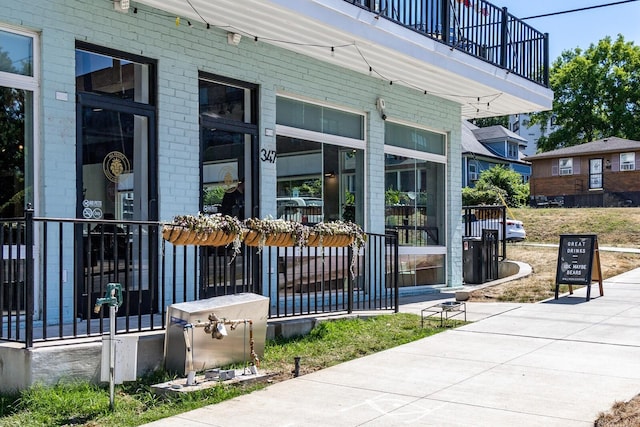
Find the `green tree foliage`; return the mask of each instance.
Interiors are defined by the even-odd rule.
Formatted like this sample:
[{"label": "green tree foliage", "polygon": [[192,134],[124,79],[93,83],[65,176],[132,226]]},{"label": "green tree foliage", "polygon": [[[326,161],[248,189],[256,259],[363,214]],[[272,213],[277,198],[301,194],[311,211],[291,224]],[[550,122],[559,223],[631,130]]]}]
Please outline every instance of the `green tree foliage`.
[{"label": "green tree foliage", "polygon": [[553,110],[532,114],[531,124],[539,123],[545,129],[553,114],[558,129],[546,137],[541,138],[538,142],[538,150],[543,152],[613,136],[636,140],[640,140],[640,46],[636,46],[631,42],[625,42],[622,34],[614,42],[609,36],[592,45],[584,52],[579,48],[566,51],[554,62],[550,71],[550,86],[554,93]]},{"label": "green tree foliage", "polygon": [[[0,217],[11,217],[21,215],[24,195],[24,124],[25,120],[24,111],[25,100],[23,91],[6,87],[0,87],[0,137]],[[9,71],[16,71],[11,63],[11,59],[8,54],[0,49],[0,70]]]},{"label": "green tree foliage", "polygon": [[496,116],[498,117],[479,118],[473,119],[472,122],[475,125],[479,127],[488,127],[490,126],[499,125],[509,129],[509,116]]},{"label": "green tree foliage", "polygon": [[463,206],[493,205],[500,204],[502,203],[499,194],[501,191],[496,189],[484,190],[480,190],[474,187],[463,187],[462,190],[462,202]]},{"label": "green tree foliage", "polygon": [[502,204],[502,199],[506,203],[508,207],[520,207],[527,204],[529,197],[529,185],[522,183],[522,176],[515,171],[504,166],[497,165],[481,173],[477,182],[475,188],[463,188],[463,205],[469,206],[487,204]]}]

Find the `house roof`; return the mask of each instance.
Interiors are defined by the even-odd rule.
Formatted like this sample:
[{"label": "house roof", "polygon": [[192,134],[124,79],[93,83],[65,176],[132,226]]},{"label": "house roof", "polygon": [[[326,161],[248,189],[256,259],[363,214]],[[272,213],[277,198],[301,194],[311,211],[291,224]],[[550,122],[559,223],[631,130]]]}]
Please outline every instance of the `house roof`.
[{"label": "house roof", "polygon": [[488,126],[490,127],[477,128],[473,130],[473,133],[478,140],[484,142],[506,140],[516,141],[521,145],[527,145],[527,140],[519,135],[500,125]]},{"label": "house roof", "polygon": [[610,137],[602,139],[569,147],[568,147],[528,156],[524,159],[528,161],[549,158],[553,158],[591,154],[640,150],[640,141],[631,140],[615,137]]},{"label": "house roof", "polygon": [[487,157],[504,160],[502,157],[496,155],[489,150],[482,144],[478,140],[474,134],[474,130],[481,129],[468,121],[463,120],[462,125],[462,134],[461,143],[462,153],[466,154],[470,153],[479,156]]},{"label": "house roof", "polygon": [[[518,159],[510,159],[496,154],[479,141],[484,141],[484,139],[478,138],[477,131],[487,128],[480,128],[468,121],[463,120],[462,125],[462,142],[461,146],[463,155],[470,155],[473,157],[482,157],[492,159],[498,163],[512,163],[529,164],[523,157],[520,151]],[[498,125],[493,127],[498,127],[504,129],[503,135],[510,131]],[[518,139],[522,139],[522,138],[516,135]]]}]

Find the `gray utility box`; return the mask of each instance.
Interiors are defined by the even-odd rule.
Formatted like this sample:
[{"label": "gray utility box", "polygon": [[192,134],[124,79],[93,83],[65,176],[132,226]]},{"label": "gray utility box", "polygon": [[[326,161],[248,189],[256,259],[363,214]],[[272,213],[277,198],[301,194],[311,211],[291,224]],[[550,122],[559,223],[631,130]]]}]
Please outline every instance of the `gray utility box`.
[{"label": "gray utility box", "polygon": [[[226,365],[232,363],[251,362],[251,329],[254,342],[253,349],[259,358],[263,358],[265,345],[269,303],[269,298],[251,293],[242,293],[196,301],[174,304],[168,307],[164,357],[166,369],[185,376],[189,369],[189,355],[187,351],[187,338],[192,348],[193,366],[194,371],[201,371]],[[219,339],[214,338],[211,333],[206,332],[203,326],[208,323],[211,314],[224,321],[227,335]],[[238,322],[233,324],[227,322]]]}]

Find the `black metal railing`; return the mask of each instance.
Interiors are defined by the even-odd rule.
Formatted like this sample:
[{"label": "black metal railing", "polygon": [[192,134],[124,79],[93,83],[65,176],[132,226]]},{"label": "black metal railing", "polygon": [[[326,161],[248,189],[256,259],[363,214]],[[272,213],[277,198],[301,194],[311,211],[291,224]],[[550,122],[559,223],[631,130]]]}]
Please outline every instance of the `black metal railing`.
[{"label": "black metal railing", "polygon": [[500,8],[484,0],[344,0],[375,13],[378,18],[383,17],[420,33],[432,39],[491,63],[519,76],[548,87],[549,83],[549,53],[548,34],[539,32],[508,12],[507,8]]},{"label": "black metal railing", "polygon": [[506,244],[507,240],[506,223],[506,207],[502,205],[482,206],[467,206],[463,207],[462,215],[463,229],[463,237],[470,237],[483,238],[483,230],[494,230],[498,231],[498,237],[497,256],[503,260],[506,258]]},{"label": "black metal railing", "polygon": [[109,330],[108,312],[94,310],[97,299],[105,296],[108,283],[121,283],[124,303],[117,311],[117,333],[164,330],[166,321],[166,309],[170,304],[244,292],[258,293],[270,297],[270,318],[365,310],[398,309],[398,235],[368,234],[366,246],[357,252],[350,248],[313,248],[241,247],[238,254],[230,248],[171,244],[162,238],[162,222],[110,221],[34,217],[29,209],[24,218],[1,220],[0,246],[3,252],[0,267],[0,340],[19,342],[30,348],[35,343],[101,335]]},{"label": "black metal railing", "polygon": [[431,225],[430,222],[434,219],[434,215],[427,215],[427,206],[405,205],[386,205],[385,210],[386,231],[391,232],[396,231],[398,234],[398,241],[400,246],[433,246],[444,245],[444,241],[441,237],[440,228],[436,225]]}]

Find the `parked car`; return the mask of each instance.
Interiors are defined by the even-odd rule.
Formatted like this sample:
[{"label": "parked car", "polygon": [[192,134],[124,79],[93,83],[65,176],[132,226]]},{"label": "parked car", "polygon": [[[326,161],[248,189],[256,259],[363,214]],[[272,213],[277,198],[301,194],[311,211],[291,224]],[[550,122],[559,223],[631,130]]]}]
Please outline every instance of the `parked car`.
[{"label": "parked car", "polygon": [[278,218],[304,223],[315,224],[323,221],[323,200],[320,198],[298,197],[282,197],[277,199],[277,212]]},{"label": "parked car", "polygon": [[[462,218],[465,223],[465,235],[470,236],[481,237],[483,229],[489,229],[498,230],[498,239],[503,240],[502,234],[503,224],[503,218],[487,219],[477,219],[474,214]],[[517,241],[522,241],[526,239],[526,232],[522,220],[506,219],[506,241],[516,242]]]}]

